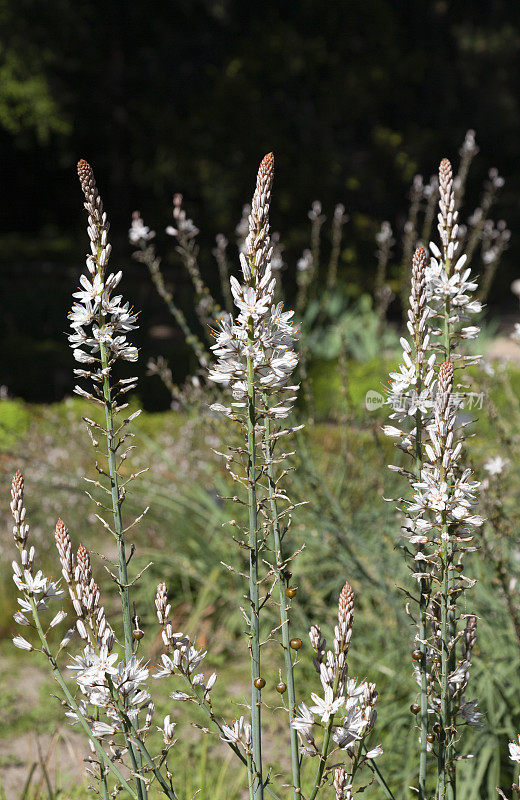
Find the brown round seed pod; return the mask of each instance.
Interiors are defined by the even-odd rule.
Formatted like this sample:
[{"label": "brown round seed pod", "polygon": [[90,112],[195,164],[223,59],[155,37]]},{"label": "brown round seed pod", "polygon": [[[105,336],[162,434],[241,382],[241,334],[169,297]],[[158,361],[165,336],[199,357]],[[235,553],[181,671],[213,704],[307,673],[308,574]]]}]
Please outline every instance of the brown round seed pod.
[{"label": "brown round seed pod", "polygon": [[455,564],[455,569],[458,573],[462,573],[463,569],[463,565],[461,564],[457,564],[456,566]]},{"label": "brown round seed pod", "polygon": [[285,590],[285,595],[289,598],[294,598],[297,592],[297,591],[296,587],[287,587]]},{"label": "brown round seed pod", "polygon": [[137,640],[141,640],[142,639],[144,635],[144,631],[143,631],[140,629],[137,629],[133,630],[133,638]]},{"label": "brown round seed pod", "polygon": [[290,642],[290,647],[295,650],[297,651],[302,648],[303,643],[301,639],[299,638],[292,638]]},{"label": "brown round seed pod", "polygon": [[417,650],[412,651],[412,659],[415,661],[420,661],[422,657],[422,655],[421,651],[416,649]]},{"label": "brown round seed pod", "polygon": [[416,703],[410,705],[410,710],[413,714],[417,715],[418,714],[420,710],[420,706]]},{"label": "brown round seed pod", "polygon": [[280,681],[276,686],[276,691],[282,694],[286,691],[287,687],[285,683],[282,681]]},{"label": "brown round seed pod", "polygon": [[259,690],[263,689],[265,687],[266,683],[265,679],[261,677],[257,677],[254,681],[254,686]]},{"label": "brown round seed pod", "polygon": [[426,738],[429,743],[433,743],[435,741],[435,737],[432,733],[428,733],[426,737]]}]

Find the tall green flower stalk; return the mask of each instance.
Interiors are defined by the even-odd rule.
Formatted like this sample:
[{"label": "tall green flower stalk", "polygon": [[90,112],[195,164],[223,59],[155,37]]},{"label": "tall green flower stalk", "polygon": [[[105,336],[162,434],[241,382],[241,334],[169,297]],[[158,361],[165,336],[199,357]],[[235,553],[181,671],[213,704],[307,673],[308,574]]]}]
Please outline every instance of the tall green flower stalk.
[{"label": "tall green flower stalk", "polygon": [[[271,262],[272,250],[269,233],[269,210],[274,168],[273,154],[267,154],[260,164],[248,222],[249,231],[240,256],[244,283],[240,284],[233,276],[230,281],[234,302],[239,311],[236,319],[226,313],[220,321],[216,344],[212,347],[219,360],[209,373],[210,380],[230,386],[233,399],[228,407],[215,403],[212,408],[241,424],[245,442],[243,470],[244,478],[234,477],[247,487],[248,523],[246,534],[249,557],[249,632],[251,663],[251,740],[252,792],[255,800],[263,797],[264,788],[262,762],[261,723],[261,693],[266,681],[261,676],[260,615],[263,602],[260,598],[260,585],[264,576],[259,574],[260,554],[267,544],[260,536],[260,513],[267,514],[273,531],[275,552],[280,553],[279,519],[272,466],[272,445],[277,437],[290,431],[285,429],[274,432],[270,429],[271,420],[284,420],[290,412],[294,397],[287,396],[295,389],[287,384],[298,360],[293,350],[294,335],[290,322],[293,312],[282,312],[282,304],[274,305],[275,280],[272,275]],[[296,792],[299,788],[297,753],[293,750],[293,780]],[[288,635],[287,612],[285,604],[281,610],[287,623],[281,627],[284,643]],[[294,690],[291,665],[285,657],[290,674],[292,705],[294,709]],[[267,491],[259,495],[260,480],[267,477]],[[230,473],[234,457],[227,456]],[[281,573],[276,563],[274,573]]]},{"label": "tall green flower stalk", "polygon": [[[155,706],[146,687],[150,670],[137,655],[138,644],[143,635],[136,617],[131,618],[127,552],[121,509],[128,483],[135,475],[122,482],[120,467],[130,450],[125,443],[132,435],[126,427],[138,412],[122,419],[117,417],[128,405],[124,400],[126,393],[136,385],[136,378],[115,380],[112,373],[117,360],[136,361],[137,349],[127,342],[126,333],[136,327],[136,315],[114,290],[121,280],[122,272],[105,274],[111,248],[108,239],[108,223],[90,165],[81,160],[78,170],[88,216],[89,253],[87,257],[88,276],[82,275],[69,318],[72,329],[69,339],[76,360],[81,366],[74,373],[87,382],[88,390],[77,385],[74,392],[104,408],[104,424],[84,417],[98,458],[96,465],[99,478],[88,482],[108,497],[107,504],[94,498],[97,507],[111,515],[111,521],[98,517],[116,540],[118,557],[112,577],[119,589],[122,614],[122,653],[105,613],[100,590],[94,579],[89,553],[82,544],[74,554],[68,530],[61,519],[56,524],[55,539],[63,575],[75,615],[75,622],[63,638],[56,653],[52,652],[47,633],[68,615],[60,610],[45,630],[40,618],[50,601],[64,594],[57,584],[34,570],[35,547],[26,548],[28,531],[23,504],[23,481],[19,473],[14,478],[12,510],[15,521],[15,537],[20,553],[20,564],[13,562],[14,580],[22,595],[19,599],[21,611],[15,616],[17,623],[35,631],[63,694],[62,703],[72,724],[77,724],[88,737],[92,754],[87,760],[92,789],[104,798],[115,797],[123,790],[135,800],[146,800],[149,786],[157,786],[161,794],[171,800],[177,800],[167,762],[168,752],[173,743],[173,728],[167,716],[162,726],[164,745],[159,755],[151,756],[145,741],[151,729]],[[68,657],[67,667],[76,685],[72,692],[58,663],[62,657]],[[14,645],[31,652],[35,645],[23,637],[15,637]],[[73,655],[79,637],[80,650]],[[107,448],[99,446],[99,436]]]},{"label": "tall green flower stalk", "polygon": [[[86,286],[78,299],[98,305],[93,312],[92,329],[95,345],[99,345],[99,357],[100,371],[95,382],[96,389],[101,381],[102,400],[105,414],[106,457],[108,468],[109,489],[112,507],[113,528],[112,532],[116,540],[118,556],[118,587],[121,603],[125,656],[129,662],[133,654],[134,644],[125,540],[121,510],[125,494],[121,491],[117,459],[126,436],[117,437],[125,423],[117,431],[114,423],[116,414],[125,406],[118,407],[112,387],[112,368],[118,357],[130,360],[137,359],[137,350],[126,343],[125,333],[135,327],[136,318],[127,305],[123,307],[118,301],[111,298],[111,292],[117,283],[114,275],[107,282],[105,273],[110,255],[108,240],[109,225],[96,184],[91,166],[85,160],[78,163],[78,174],[85,199],[85,207],[89,216],[87,229],[91,246],[91,254],[88,258],[89,271],[93,273],[93,284]],[[142,754],[129,741],[129,752],[136,772],[142,768]],[[139,799],[146,800],[147,794],[145,781],[137,781]],[[74,354],[82,353],[80,360],[85,358],[85,350],[76,347]],[[74,329],[76,336],[80,328],[76,325]],[[137,719],[132,727],[137,730],[138,724]],[[130,382],[125,389],[135,385]]]}]

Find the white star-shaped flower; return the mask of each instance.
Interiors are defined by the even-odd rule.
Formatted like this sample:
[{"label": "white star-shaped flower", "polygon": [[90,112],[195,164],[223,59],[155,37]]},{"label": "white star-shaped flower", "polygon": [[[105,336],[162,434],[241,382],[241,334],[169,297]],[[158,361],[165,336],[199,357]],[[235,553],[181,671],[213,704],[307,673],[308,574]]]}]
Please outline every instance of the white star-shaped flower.
[{"label": "white star-shaped flower", "polygon": [[345,698],[343,697],[334,698],[332,687],[328,686],[324,689],[324,699],[315,693],[311,693],[311,698],[314,702],[315,705],[309,708],[310,711],[320,716],[323,723],[327,723],[330,717],[334,715],[339,708],[344,704]]}]

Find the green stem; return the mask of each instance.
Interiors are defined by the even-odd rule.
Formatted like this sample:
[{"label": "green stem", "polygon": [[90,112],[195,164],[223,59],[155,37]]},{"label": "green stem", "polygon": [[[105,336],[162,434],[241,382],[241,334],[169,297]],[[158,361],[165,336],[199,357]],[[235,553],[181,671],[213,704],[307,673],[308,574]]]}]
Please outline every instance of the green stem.
[{"label": "green stem", "polygon": [[315,800],[319,790],[326,764],[332,729],[333,717],[331,717],[327,725],[322,745],[322,750],[319,759],[320,759],[313,788],[309,800]]},{"label": "green stem", "polygon": [[45,634],[42,628],[35,602],[33,597],[28,597],[31,606],[33,619],[43,648],[44,653],[48,658],[53,670],[54,677],[63,692],[69,707],[77,716],[78,722],[93,745],[100,759],[101,764],[107,766],[110,771],[114,774],[118,781],[129,793],[134,800],[138,800],[138,796],[113,762],[106,755],[98,740],[92,734],[89,724],[81,712],[64,679],[58,666],[55,658],[52,654]]},{"label": "green stem", "polygon": [[[268,495],[269,499],[274,546],[275,565],[279,590],[282,645],[284,652],[285,672],[288,696],[291,757],[293,787],[295,800],[301,795],[300,768],[297,733],[292,724],[294,717],[296,703],[293,668],[290,645],[290,633],[289,606],[285,595],[284,582],[284,568],[285,564],[283,556],[276,493],[274,470],[271,462],[273,453],[272,443],[270,437],[270,418],[266,414],[264,440],[267,469]],[[264,393],[264,405],[267,410],[268,398]]]},{"label": "green stem", "polygon": [[253,800],[253,778],[252,761],[251,756],[248,752],[247,757],[247,766],[248,782],[249,794],[250,800]]},{"label": "green stem", "polygon": [[441,601],[441,722],[441,728],[438,751],[438,800],[447,800],[447,779],[448,763],[447,752],[448,732],[450,728],[450,713],[448,671],[448,593],[449,589],[448,574],[448,550],[446,541],[447,527],[445,520],[445,515],[444,511],[442,527],[443,540],[441,552],[442,568]]},{"label": "green stem", "polygon": [[358,747],[357,752],[354,758],[351,771],[349,774],[348,783],[349,785],[353,785],[355,775],[359,766],[359,762],[363,754],[364,735],[360,742]]},{"label": "green stem", "polygon": [[[202,710],[222,735],[223,732],[221,724],[215,716],[211,707],[204,701],[203,694],[203,690],[191,683],[186,676],[184,676],[189,686],[190,690],[194,695],[197,703]],[[251,760],[245,757],[237,746],[229,741],[226,742],[230,748],[245,766],[247,766],[249,774]],[[280,800],[277,794],[266,784],[265,791],[275,800]]]},{"label": "green stem", "polygon": [[166,796],[171,800],[178,800],[178,799],[172,787],[167,782],[161,774],[159,770],[156,766],[152,758],[143,741],[136,737],[132,739],[132,743],[137,747],[140,753],[144,758],[144,760],[153,772],[154,775],[158,781]]},{"label": "green stem", "polygon": [[100,765],[100,773],[101,771],[100,779],[101,789],[101,793],[103,800],[109,800],[108,783],[107,785],[106,773],[103,767]]},{"label": "green stem", "polygon": [[[255,680],[260,677],[259,597],[258,574],[258,532],[256,484],[256,443],[255,439],[256,425],[254,367],[252,358],[247,357],[247,389],[248,393],[247,410],[248,483],[249,533],[249,578],[250,610],[251,691],[252,754],[253,758],[253,792],[254,800],[262,800],[263,794],[261,736],[261,692],[255,685]],[[249,320],[248,341],[251,346],[254,342],[253,319]]]},{"label": "green stem", "polygon": [[[116,461],[116,450],[114,438],[113,402],[111,396],[111,390],[109,377],[107,373],[103,380],[103,391],[105,408],[107,448],[107,457],[110,477],[114,527],[117,542],[119,575],[119,589],[122,607],[122,616],[124,635],[125,656],[128,662],[133,654],[133,641],[126,556],[121,510],[122,498],[120,494],[119,483]],[[109,368],[105,344],[101,342],[101,357],[102,369],[106,372]]]},{"label": "green stem", "polygon": [[382,789],[385,796],[388,800],[396,800],[391,790],[388,786],[380,770],[375,761],[371,759],[367,759],[367,764],[369,768],[374,774],[376,780]]},{"label": "green stem", "polygon": [[428,712],[428,701],[427,697],[428,681],[426,666],[426,642],[427,608],[425,584],[424,579],[420,579],[420,606],[419,637],[420,641],[419,648],[421,653],[420,670],[420,747],[419,770],[419,800],[425,800],[426,794],[427,752]]}]

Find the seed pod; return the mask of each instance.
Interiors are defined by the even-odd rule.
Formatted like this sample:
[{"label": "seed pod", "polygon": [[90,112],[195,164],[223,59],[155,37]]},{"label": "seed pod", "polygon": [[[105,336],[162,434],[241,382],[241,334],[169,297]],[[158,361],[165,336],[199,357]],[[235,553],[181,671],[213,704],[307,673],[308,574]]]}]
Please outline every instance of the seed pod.
[{"label": "seed pod", "polygon": [[282,681],[280,681],[276,686],[276,691],[282,694],[286,691],[287,687],[285,683]]},{"label": "seed pod", "polygon": [[420,706],[416,703],[410,705],[410,711],[415,715],[417,715],[418,714],[420,710]]},{"label": "seed pod", "polygon": [[266,683],[265,679],[261,677],[257,677],[254,681],[254,686],[259,690],[263,689],[265,687]]},{"label": "seed pod", "polygon": [[290,647],[294,650],[299,651],[297,650],[301,649],[303,643],[301,639],[299,638],[292,638],[290,642]]},{"label": "seed pod", "polygon": [[412,659],[415,661],[420,661],[422,657],[422,655],[421,651],[416,649],[412,653]]},{"label": "seed pod", "polygon": [[297,592],[297,588],[295,587],[288,587],[285,589],[285,593],[286,597],[290,598],[294,598]]},{"label": "seed pod", "polygon": [[428,733],[426,737],[426,738],[429,743],[433,743],[435,741],[435,737],[432,733]]},{"label": "seed pod", "polygon": [[134,630],[133,631],[133,635],[134,639],[139,640],[141,640],[142,639],[144,635],[144,631],[138,628]]}]

